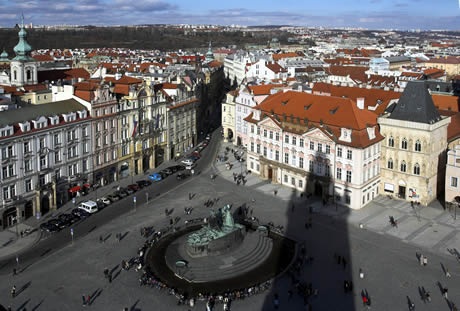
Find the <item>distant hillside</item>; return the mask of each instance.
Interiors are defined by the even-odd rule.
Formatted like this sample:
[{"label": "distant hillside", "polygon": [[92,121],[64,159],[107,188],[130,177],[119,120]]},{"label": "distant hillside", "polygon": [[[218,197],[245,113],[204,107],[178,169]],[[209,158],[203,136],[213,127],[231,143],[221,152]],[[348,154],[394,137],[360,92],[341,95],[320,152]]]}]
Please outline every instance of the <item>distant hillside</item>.
[{"label": "distant hillside", "polygon": [[[135,27],[97,27],[87,26],[82,29],[76,30],[53,30],[27,29],[28,37],[28,41],[34,49],[49,48],[83,48],[106,47],[121,47],[135,49],[156,49],[161,50],[194,49],[203,49],[207,47],[210,40],[215,48],[233,45],[240,47],[247,43],[254,44],[265,44],[274,37],[278,38],[281,43],[287,43],[288,34],[277,30],[262,32],[225,32],[201,32],[195,33],[188,31],[187,35],[184,30],[154,26],[134,28]],[[17,29],[0,29],[0,48],[5,47],[11,56],[13,52],[13,48],[18,42]]]}]

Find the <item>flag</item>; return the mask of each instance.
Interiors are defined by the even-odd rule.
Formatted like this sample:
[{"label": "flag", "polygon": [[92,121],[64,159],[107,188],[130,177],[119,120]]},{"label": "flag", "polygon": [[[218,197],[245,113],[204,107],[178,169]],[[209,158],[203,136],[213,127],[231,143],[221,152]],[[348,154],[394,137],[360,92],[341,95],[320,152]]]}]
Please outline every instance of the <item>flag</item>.
[{"label": "flag", "polygon": [[134,125],[132,135],[132,137],[134,137],[136,133],[138,122],[136,121],[134,121]]}]

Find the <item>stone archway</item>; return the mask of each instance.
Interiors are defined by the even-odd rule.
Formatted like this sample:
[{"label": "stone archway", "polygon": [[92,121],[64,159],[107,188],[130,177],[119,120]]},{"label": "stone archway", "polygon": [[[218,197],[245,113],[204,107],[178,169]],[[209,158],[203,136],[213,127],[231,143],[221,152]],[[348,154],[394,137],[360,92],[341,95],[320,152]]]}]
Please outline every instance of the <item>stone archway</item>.
[{"label": "stone archway", "polygon": [[227,138],[230,142],[233,138],[233,132],[229,127],[227,130]]}]

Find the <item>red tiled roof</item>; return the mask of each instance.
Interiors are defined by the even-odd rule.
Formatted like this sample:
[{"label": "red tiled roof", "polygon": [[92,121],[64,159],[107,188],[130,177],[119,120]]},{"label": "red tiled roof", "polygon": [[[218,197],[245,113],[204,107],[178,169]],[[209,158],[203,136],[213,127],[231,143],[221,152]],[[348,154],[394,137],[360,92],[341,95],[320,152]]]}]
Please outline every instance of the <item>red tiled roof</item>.
[{"label": "red tiled roof", "polygon": [[460,100],[458,96],[454,96],[437,94],[432,94],[432,99],[434,103],[438,110],[449,110],[455,112],[459,112],[459,110]]},{"label": "red tiled roof", "polygon": [[37,61],[43,62],[48,61],[54,61],[54,58],[52,56],[48,55],[33,55],[35,56],[31,56]]},{"label": "red tiled roof", "polygon": [[266,85],[248,86],[248,87],[251,92],[256,96],[261,95],[269,95],[271,91],[273,88],[277,88],[285,86],[286,85],[280,84],[264,84]]},{"label": "red tiled roof", "polygon": [[175,109],[191,103],[197,102],[199,100],[197,99],[193,99],[182,103],[177,104],[173,106],[169,107],[169,109]]},{"label": "red tiled roof", "polygon": [[304,54],[300,52],[299,54],[292,52],[290,53],[285,53],[273,54],[272,56],[273,60],[277,61],[284,58],[292,58],[301,56],[301,57],[305,56]]},{"label": "red tiled roof", "polygon": [[[340,141],[340,144],[353,146],[360,148],[364,148],[383,139],[377,128],[377,115],[367,110],[360,110],[352,100],[342,98],[314,95],[302,92],[288,91],[289,92],[278,93],[270,96],[263,102],[254,109],[261,109],[263,116],[273,114],[279,118],[285,114],[289,122],[293,116],[293,123],[299,123],[305,127],[305,117],[308,121],[308,128],[314,127],[319,128],[333,139],[340,137],[341,133],[341,128],[350,128],[353,130],[351,143]],[[366,130],[368,126],[372,127],[376,127],[376,137],[370,141]],[[244,120],[254,123],[259,122],[252,118],[253,112]],[[291,128],[285,128],[285,130],[293,132],[299,131]]]},{"label": "red tiled roof", "polygon": [[125,95],[129,95],[129,88],[130,86],[126,84],[116,84],[113,91],[115,93]]},{"label": "red tiled roof", "polygon": [[[271,95],[264,100],[257,108],[266,112],[274,111],[275,114],[280,115],[286,114],[288,116],[293,115],[302,119],[306,118],[310,121],[320,123],[321,120],[325,124],[358,130],[365,129],[368,124],[377,125],[377,115],[367,110],[358,109],[355,102],[350,99],[336,97],[315,95],[302,92],[288,91],[286,92],[281,92]],[[334,109],[335,113],[331,113]]]},{"label": "red tiled roof", "polygon": [[135,84],[142,83],[143,81],[143,80],[131,77],[125,75],[120,78],[120,79],[115,82],[117,84]]},{"label": "red tiled roof", "polygon": [[426,63],[430,63],[447,64],[460,64],[460,56],[443,56],[445,57],[440,57],[429,59],[431,60],[426,61]]},{"label": "red tiled roof", "polygon": [[337,86],[331,84],[325,83],[315,83],[312,90],[312,94],[321,93],[325,93],[331,96],[349,98],[355,101],[359,98],[364,98],[364,103],[365,107],[376,106],[379,100],[380,102],[378,109],[373,112],[379,114],[385,110],[389,103],[393,99],[397,99],[401,96],[401,92],[387,91],[381,89],[377,89],[371,88],[371,89],[355,87]]},{"label": "red tiled roof", "polygon": [[272,63],[270,62],[266,64],[266,67],[275,73],[286,72],[287,72],[287,70],[280,66],[278,63],[274,62]]}]

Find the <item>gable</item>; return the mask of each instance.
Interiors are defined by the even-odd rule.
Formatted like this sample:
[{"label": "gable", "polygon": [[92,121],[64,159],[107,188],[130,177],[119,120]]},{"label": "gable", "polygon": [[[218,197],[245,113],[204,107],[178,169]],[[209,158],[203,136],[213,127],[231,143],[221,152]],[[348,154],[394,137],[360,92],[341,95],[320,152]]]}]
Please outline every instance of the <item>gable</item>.
[{"label": "gable", "polygon": [[304,134],[302,136],[316,139],[329,142],[333,142],[333,140],[325,134],[322,130],[318,128],[311,129],[313,130],[308,131]]},{"label": "gable", "polygon": [[279,125],[269,117],[265,117],[265,118],[257,124],[260,126],[264,126],[268,128],[272,128],[278,130],[280,130],[281,129]]}]

